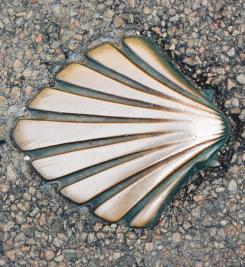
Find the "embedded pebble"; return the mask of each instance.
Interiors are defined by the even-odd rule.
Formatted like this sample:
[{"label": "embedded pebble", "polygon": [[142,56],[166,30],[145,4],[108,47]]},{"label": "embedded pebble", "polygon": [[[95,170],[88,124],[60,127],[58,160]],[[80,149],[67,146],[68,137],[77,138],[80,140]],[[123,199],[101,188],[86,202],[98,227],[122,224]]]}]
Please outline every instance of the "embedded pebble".
[{"label": "embedded pebble", "polygon": [[237,191],[237,184],[235,180],[231,180],[228,185],[228,190],[231,194],[235,194]]},{"label": "embedded pebble", "polygon": [[241,85],[245,85],[245,74],[241,74],[237,76],[237,79],[238,83],[243,84]]},{"label": "embedded pebble", "polygon": [[116,18],[115,16],[114,23],[115,28],[120,28],[123,24],[123,19],[119,16],[117,16]]}]

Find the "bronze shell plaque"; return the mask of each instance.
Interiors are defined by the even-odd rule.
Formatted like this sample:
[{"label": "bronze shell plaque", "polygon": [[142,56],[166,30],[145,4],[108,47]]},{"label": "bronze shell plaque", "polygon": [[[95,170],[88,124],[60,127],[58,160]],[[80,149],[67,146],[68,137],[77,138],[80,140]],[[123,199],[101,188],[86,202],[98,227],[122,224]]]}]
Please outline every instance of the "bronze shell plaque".
[{"label": "bronze shell plaque", "polygon": [[206,166],[218,149],[222,146],[229,136],[229,126],[223,114],[174,66],[147,37],[124,37],[120,45],[116,45],[106,42],[88,51],[84,64],[71,63],[57,74],[54,87],[48,87],[41,90],[28,105],[28,118],[19,118],[12,133],[16,144],[30,157],[32,166],[45,180],[57,182],[59,190],[63,195],[79,204],[90,203],[95,214],[106,221],[113,222],[124,219],[133,227],[144,227],[154,225],[164,208],[178,190],[194,172]]}]

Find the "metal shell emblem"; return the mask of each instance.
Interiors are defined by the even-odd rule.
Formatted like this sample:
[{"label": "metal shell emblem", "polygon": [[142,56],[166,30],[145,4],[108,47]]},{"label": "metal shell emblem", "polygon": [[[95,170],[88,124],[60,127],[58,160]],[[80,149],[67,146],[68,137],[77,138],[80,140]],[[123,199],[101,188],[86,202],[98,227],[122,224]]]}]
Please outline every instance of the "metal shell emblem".
[{"label": "metal shell emblem", "polygon": [[119,46],[108,43],[104,43],[86,52],[86,62],[82,64],[71,63],[57,74],[54,87],[48,87],[41,90],[28,105],[29,116],[18,120],[13,131],[13,138],[18,147],[30,156],[32,166],[45,180],[57,182],[59,191],[66,197],[79,204],[90,203],[95,214],[101,218],[110,222],[116,222],[121,219],[127,220],[132,227],[145,227],[155,225],[163,209],[181,186],[193,172],[205,166],[212,156],[228,138],[229,132],[227,121],[224,116],[190,81],[186,79],[149,39],[142,37],[125,37]]}]

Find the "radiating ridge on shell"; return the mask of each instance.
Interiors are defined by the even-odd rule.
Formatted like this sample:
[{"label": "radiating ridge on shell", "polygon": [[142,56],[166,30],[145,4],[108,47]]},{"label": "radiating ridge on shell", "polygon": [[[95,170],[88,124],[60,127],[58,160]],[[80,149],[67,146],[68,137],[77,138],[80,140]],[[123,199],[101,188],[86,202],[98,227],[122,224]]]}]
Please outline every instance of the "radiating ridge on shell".
[{"label": "radiating ridge on shell", "polygon": [[224,116],[159,50],[148,38],[131,36],[124,38],[119,46],[106,42],[88,51],[84,64],[70,63],[57,74],[54,87],[43,88],[28,104],[28,117],[18,119],[13,131],[13,138],[18,147],[30,157],[32,166],[44,179],[57,182],[59,190],[66,197],[79,204],[90,203],[96,215],[110,222],[116,222],[122,219],[128,221],[131,226],[138,227],[152,226],[158,219],[163,209],[191,174],[205,165],[228,138],[229,132],[227,122]]}]

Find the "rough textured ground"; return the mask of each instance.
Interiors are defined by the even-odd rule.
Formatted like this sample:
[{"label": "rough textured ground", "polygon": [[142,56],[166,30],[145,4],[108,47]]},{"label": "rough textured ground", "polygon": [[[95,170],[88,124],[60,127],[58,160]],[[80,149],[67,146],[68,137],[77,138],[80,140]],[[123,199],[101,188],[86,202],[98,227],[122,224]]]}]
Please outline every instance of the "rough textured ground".
[{"label": "rough textured ground", "polygon": [[[245,229],[244,222],[245,216],[244,193],[245,157],[244,148],[245,131],[244,127],[245,113],[245,4],[243,0],[230,1],[190,0],[186,1],[168,0],[145,1],[141,0],[83,0],[0,0],[0,7],[0,202],[0,266],[134,266],[164,266],[168,267],[187,266],[228,266],[232,267],[245,266]],[[232,125],[232,136],[229,142],[219,155],[214,167],[198,173],[173,201],[162,217],[158,225],[152,230],[137,230],[128,228],[124,223],[109,225],[99,221],[89,213],[87,208],[78,206],[61,197],[52,186],[48,185],[39,177],[32,174],[24,160],[24,155],[17,151],[10,138],[11,128],[16,117],[22,114],[26,102],[41,86],[51,84],[55,73],[65,60],[79,60],[81,53],[91,41],[106,36],[121,36],[125,30],[134,30],[144,35],[150,35],[183,71],[203,88],[214,88],[218,106],[227,114]]]}]

